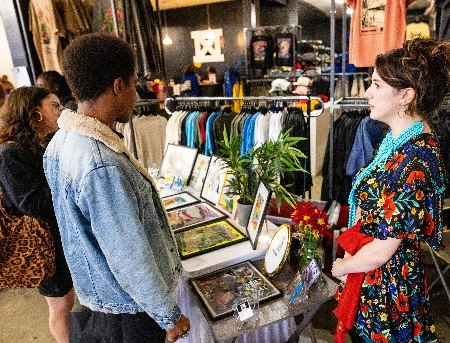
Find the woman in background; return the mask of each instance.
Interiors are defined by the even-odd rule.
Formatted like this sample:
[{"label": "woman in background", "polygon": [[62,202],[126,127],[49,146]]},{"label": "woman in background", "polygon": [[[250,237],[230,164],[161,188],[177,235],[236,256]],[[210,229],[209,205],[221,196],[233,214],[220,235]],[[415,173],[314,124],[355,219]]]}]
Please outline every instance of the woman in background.
[{"label": "woman in background", "polygon": [[182,78],[181,83],[181,91],[183,95],[190,96],[199,96],[200,94],[200,81],[201,83],[200,76],[196,73],[195,66],[193,65],[187,65],[184,69]]},{"label": "woman in background", "polygon": [[[388,125],[390,129],[372,160],[355,177],[349,199],[349,229],[337,239],[346,251],[344,258],[335,260],[331,273],[340,280],[338,308],[334,311],[339,320],[336,334],[349,330],[352,342],[395,342],[399,343],[420,342],[436,342],[435,328],[432,319],[423,259],[422,243],[426,241],[433,250],[444,249],[442,233],[443,227],[442,211],[444,194],[448,181],[440,154],[438,138],[431,127],[431,118],[450,90],[450,42],[441,42],[429,39],[413,39],[405,42],[402,47],[377,56],[371,85],[365,93],[371,111],[370,117]],[[352,304],[356,312],[351,313]],[[355,299],[348,291],[356,295]],[[340,239],[348,248],[341,244]]]},{"label": "woman in background", "polygon": [[76,111],[77,109],[77,103],[66,81],[65,77],[56,71],[46,71],[39,75],[37,79],[36,86],[45,88],[52,93],[56,94],[62,106],[71,110]]},{"label": "woman in background", "polygon": [[46,299],[49,309],[49,328],[57,343],[69,343],[69,314],[74,304],[74,294],[71,276],[63,254],[62,246],[53,206],[50,189],[45,178],[43,166],[43,154],[51,136],[58,128],[57,123],[62,107],[57,96],[42,87],[21,87],[12,91],[2,110],[2,119],[0,123],[0,183],[3,207],[7,212],[15,214],[41,218],[47,221],[52,229],[55,247],[56,269],[55,274],[40,285],[38,290]]}]

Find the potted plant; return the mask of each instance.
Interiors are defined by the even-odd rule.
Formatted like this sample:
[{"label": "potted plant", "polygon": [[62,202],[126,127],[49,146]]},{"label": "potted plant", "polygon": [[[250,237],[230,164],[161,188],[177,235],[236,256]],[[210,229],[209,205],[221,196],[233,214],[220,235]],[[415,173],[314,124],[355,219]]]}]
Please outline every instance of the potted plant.
[{"label": "potted plant", "polygon": [[241,155],[241,147],[242,139],[240,135],[236,135],[228,136],[225,128],[223,134],[224,138],[222,142],[217,142],[218,146],[218,155],[223,161],[225,166],[234,177],[229,180],[232,191],[229,193],[240,196],[237,204],[252,205],[260,181],[264,182],[265,184],[275,197],[278,211],[283,200],[293,207],[295,207],[295,199],[294,194],[290,193],[279,181],[282,176],[288,172],[300,171],[307,172],[302,166],[301,159],[307,156],[295,147],[298,142],[307,138],[299,137],[290,137],[290,130],[280,133],[276,141],[270,140],[260,145],[253,146],[246,155]]}]

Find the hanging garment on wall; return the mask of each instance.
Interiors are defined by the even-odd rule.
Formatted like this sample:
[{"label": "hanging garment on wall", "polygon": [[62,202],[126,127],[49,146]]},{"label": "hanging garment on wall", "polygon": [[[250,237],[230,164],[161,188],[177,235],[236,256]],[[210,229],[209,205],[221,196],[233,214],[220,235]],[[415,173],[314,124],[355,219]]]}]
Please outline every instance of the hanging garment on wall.
[{"label": "hanging garment on wall", "polygon": [[278,34],[274,37],[276,46],[276,66],[294,66],[294,52],[295,38],[294,34],[288,33]]},{"label": "hanging garment on wall", "polygon": [[[159,74],[163,73],[162,58],[162,49],[159,38],[158,29],[158,21],[154,12],[150,1],[118,0],[96,0],[94,8],[93,31],[98,32],[115,33],[129,43],[135,48],[137,55],[137,75],[148,79],[152,72]],[[113,10],[111,4],[115,5]]]},{"label": "hanging garment on wall", "polygon": [[252,68],[269,70],[273,65],[273,39],[271,36],[263,35],[256,35],[252,37],[250,43],[250,59]]},{"label": "hanging garment on wall", "polygon": [[[321,196],[321,200],[326,200],[333,199],[344,205],[348,205],[348,198],[352,184],[352,177],[346,174],[346,168],[349,156],[353,147],[356,133],[360,123],[363,118],[369,115],[369,112],[366,108],[361,110],[351,110],[343,111],[339,117],[334,121],[333,128],[333,151],[330,153],[330,137],[328,137],[327,145],[325,151],[322,173],[323,177],[322,181]],[[330,158],[333,158],[332,173],[330,176]],[[330,178],[332,182],[331,196],[330,194]]]},{"label": "hanging garment on wall", "polygon": [[33,37],[33,41],[43,71],[55,70],[61,73],[62,53],[63,49],[76,37],[91,31],[91,27],[92,17],[90,13],[91,4],[77,0],[66,0],[62,1],[50,0],[31,0],[29,6],[29,27]]},{"label": "hanging garment on wall", "polygon": [[346,0],[346,5],[354,11],[351,18],[350,29],[349,51],[350,53],[349,62],[353,64],[357,67],[370,67],[374,65],[376,56],[392,49],[401,47],[405,39],[406,23],[406,8],[415,0],[384,0],[376,1],[354,0]]},{"label": "hanging garment on wall", "polygon": [[435,0],[436,16],[436,34],[437,38],[445,40],[450,40],[450,0]]},{"label": "hanging garment on wall", "polygon": [[431,36],[430,28],[428,23],[422,22],[412,22],[406,26],[406,40],[411,40],[415,38],[430,38]]},{"label": "hanging garment on wall", "polygon": [[43,71],[54,70],[62,74],[61,64],[62,60],[62,48],[60,42],[60,37],[65,37],[66,32],[59,13],[56,9],[52,0],[31,0],[29,6],[29,26],[33,36],[33,40]]}]

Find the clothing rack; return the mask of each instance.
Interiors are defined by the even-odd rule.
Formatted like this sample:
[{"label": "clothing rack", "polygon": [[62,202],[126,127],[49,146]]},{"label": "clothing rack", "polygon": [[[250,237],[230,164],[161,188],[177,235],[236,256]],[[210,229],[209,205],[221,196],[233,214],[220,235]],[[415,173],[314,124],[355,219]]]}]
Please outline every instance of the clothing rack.
[{"label": "clothing rack", "polygon": [[164,106],[167,114],[171,115],[174,113],[169,110],[169,102],[176,104],[177,101],[184,102],[195,102],[199,103],[209,101],[213,101],[217,102],[222,101],[232,101],[236,100],[241,101],[253,101],[261,103],[263,102],[272,101],[288,102],[293,101],[308,100],[306,101],[316,100],[320,102],[322,108],[315,110],[311,110],[311,106],[307,106],[308,112],[305,114],[309,117],[318,117],[323,113],[324,109],[324,102],[320,97],[316,96],[249,96],[245,97],[179,97],[167,98],[164,102]]}]

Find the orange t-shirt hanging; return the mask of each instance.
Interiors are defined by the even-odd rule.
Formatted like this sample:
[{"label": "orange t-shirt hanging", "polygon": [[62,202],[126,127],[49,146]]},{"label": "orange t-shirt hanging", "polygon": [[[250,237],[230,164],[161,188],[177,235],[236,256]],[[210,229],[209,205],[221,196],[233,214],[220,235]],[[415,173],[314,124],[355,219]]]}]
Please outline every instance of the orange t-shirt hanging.
[{"label": "orange t-shirt hanging", "polygon": [[370,67],[374,65],[376,56],[392,49],[401,47],[405,41],[406,21],[406,9],[415,0],[346,0],[346,5],[354,11],[352,15],[350,27],[349,52],[349,62],[353,64],[357,67]]}]

